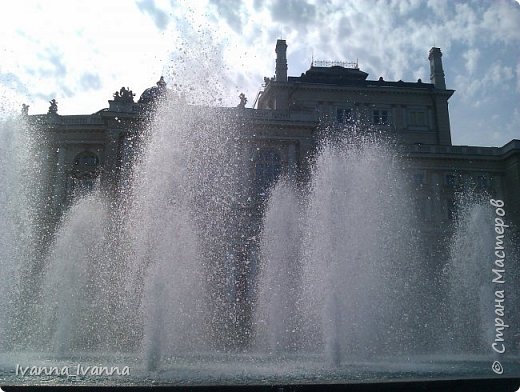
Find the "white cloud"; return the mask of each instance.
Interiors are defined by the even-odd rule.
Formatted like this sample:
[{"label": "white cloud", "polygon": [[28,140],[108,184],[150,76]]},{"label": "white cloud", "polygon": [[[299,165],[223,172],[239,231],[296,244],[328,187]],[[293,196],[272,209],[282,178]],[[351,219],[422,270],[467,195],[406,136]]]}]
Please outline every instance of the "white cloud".
[{"label": "white cloud", "polygon": [[473,74],[477,68],[478,62],[480,58],[481,53],[479,49],[477,48],[471,48],[464,52],[463,56],[466,62],[465,66],[469,74]]},{"label": "white cloud", "polygon": [[427,6],[430,12],[433,12],[434,15],[439,18],[443,19],[449,16],[449,6],[450,0],[427,0]]},{"label": "white cloud", "polygon": [[169,23],[169,19],[168,14],[155,4],[155,0],[141,0],[137,2],[138,8],[142,11],[146,13],[151,16],[155,24],[159,30],[165,30]]},{"label": "white cloud", "polygon": [[[54,97],[60,100],[60,113],[89,112],[97,110],[110,98],[110,93],[103,96],[98,96],[97,102],[88,102],[85,90],[85,75],[95,70],[100,77],[99,81],[110,83],[103,88],[113,92],[124,84],[137,83],[142,90],[156,80],[161,72],[161,64],[158,55],[165,57],[167,44],[153,24],[142,17],[136,6],[121,1],[107,2],[98,0],[89,2],[44,2],[33,1],[13,3],[0,17],[0,32],[5,38],[2,43],[3,49],[11,53],[9,60],[4,63],[6,68],[19,76],[30,95],[24,99],[31,103],[31,112],[46,112],[49,99]],[[100,83],[96,89],[104,87]]]},{"label": "white cloud", "polygon": [[508,66],[502,65],[500,61],[493,64],[490,68],[488,74],[484,77],[485,82],[489,82],[492,87],[509,87],[511,80],[514,76],[512,68]]},{"label": "white cloud", "polygon": [[483,25],[486,30],[486,34],[489,34],[493,40],[500,41],[506,43],[513,41],[520,42],[520,5],[510,1],[503,1],[493,1],[483,14]]},{"label": "white cloud", "polygon": [[516,67],[516,88],[517,92],[520,92],[520,61],[519,61]]},{"label": "white cloud", "polygon": [[481,75],[460,74],[455,78],[456,85],[460,86],[458,93],[467,104],[478,107],[485,102],[493,99],[493,92],[509,90],[515,76],[512,68],[502,64],[499,60],[486,68],[480,67]]},{"label": "white cloud", "polygon": [[[60,101],[60,113],[94,112],[104,106],[112,93],[122,86],[128,86],[138,94],[157,81],[162,72],[171,86],[191,80],[201,95],[208,85],[216,97],[218,89],[224,104],[236,105],[238,92],[244,91],[252,104],[264,77],[274,74],[274,48],[277,38],[287,38],[288,48],[289,75],[298,75],[308,69],[312,53],[315,58],[358,61],[360,66],[373,79],[383,76],[387,80],[429,80],[428,51],[434,44],[442,49],[448,87],[458,90],[450,102],[468,105],[493,101],[507,106],[507,102],[520,99],[520,68],[517,49],[520,36],[520,5],[511,1],[462,3],[445,0],[420,1],[416,0],[362,1],[328,0],[284,1],[280,0],[248,1],[201,0],[197,1],[141,0],[131,3],[124,0],[79,2],[46,2],[34,0],[14,3],[0,15],[1,53],[0,85],[26,95],[32,113],[46,111],[49,99],[55,96]],[[458,126],[465,126],[465,121],[458,121],[458,113],[451,111],[451,117]],[[514,96],[503,94],[505,86],[515,85]]]}]

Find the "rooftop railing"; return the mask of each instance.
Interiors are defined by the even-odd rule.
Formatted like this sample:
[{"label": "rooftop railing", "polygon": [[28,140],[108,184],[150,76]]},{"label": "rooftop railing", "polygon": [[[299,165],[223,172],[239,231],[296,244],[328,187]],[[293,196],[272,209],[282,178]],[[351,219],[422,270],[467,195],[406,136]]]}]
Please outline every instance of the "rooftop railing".
[{"label": "rooftop railing", "polygon": [[339,66],[344,68],[359,69],[357,60],[356,62],[341,61],[323,60],[312,60],[312,66],[315,67],[328,67]]}]

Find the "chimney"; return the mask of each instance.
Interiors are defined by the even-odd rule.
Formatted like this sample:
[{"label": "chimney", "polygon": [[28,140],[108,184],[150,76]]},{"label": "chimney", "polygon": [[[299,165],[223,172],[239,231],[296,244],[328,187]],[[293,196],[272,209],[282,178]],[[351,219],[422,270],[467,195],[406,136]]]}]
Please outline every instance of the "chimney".
[{"label": "chimney", "polygon": [[277,56],[276,58],[275,81],[288,82],[287,73],[287,60],[286,56],[287,46],[286,41],[279,39],[277,42],[275,50]]},{"label": "chimney", "polygon": [[430,62],[430,70],[431,72],[430,79],[436,89],[446,89],[445,76],[443,69],[442,60],[442,54],[440,48],[432,47],[429,52],[428,58]]}]

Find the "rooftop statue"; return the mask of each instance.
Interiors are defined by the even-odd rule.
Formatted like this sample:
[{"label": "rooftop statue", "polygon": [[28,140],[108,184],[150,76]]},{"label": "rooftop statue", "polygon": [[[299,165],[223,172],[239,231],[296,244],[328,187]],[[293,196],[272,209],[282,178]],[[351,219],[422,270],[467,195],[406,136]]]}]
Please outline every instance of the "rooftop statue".
[{"label": "rooftop statue", "polygon": [[50,106],[48,110],[48,114],[57,114],[58,110],[58,102],[54,99],[53,98],[50,102],[49,100]]},{"label": "rooftop statue", "polygon": [[29,107],[31,106],[24,104],[22,104],[22,108],[21,113],[23,116],[27,116],[28,115]]},{"label": "rooftop statue", "polygon": [[270,77],[272,78],[268,77],[264,77],[263,80],[264,78],[264,85],[268,85],[270,82],[274,80],[274,78]]},{"label": "rooftop statue", "polygon": [[146,89],[141,95],[139,99],[138,103],[144,104],[155,103],[157,99],[165,96],[167,91],[166,87],[167,85],[162,75],[157,83],[156,81],[156,85]]},{"label": "rooftop statue", "polygon": [[158,87],[162,89],[166,88],[166,81],[165,83],[164,78],[165,77],[161,76],[159,81],[156,83]]},{"label": "rooftop statue", "polygon": [[239,94],[240,102],[237,106],[239,108],[245,108],[246,102],[247,104],[247,99],[244,93]]},{"label": "rooftop statue", "polygon": [[134,101],[133,97],[136,95],[128,88],[123,87],[118,91],[117,91],[113,94],[114,100],[115,101],[133,103]]}]

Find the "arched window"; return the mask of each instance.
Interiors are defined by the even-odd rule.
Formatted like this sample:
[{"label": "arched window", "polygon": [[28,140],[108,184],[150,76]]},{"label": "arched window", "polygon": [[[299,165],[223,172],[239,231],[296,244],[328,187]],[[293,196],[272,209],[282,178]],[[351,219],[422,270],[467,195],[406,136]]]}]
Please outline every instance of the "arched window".
[{"label": "arched window", "polygon": [[282,168],[280,155],[276,150],[264,148],[266,149],[260,149],[257,153],[255,161],[255,180],[256,190],[259,196],[264,197],[269,188],[276,180],[280,174]]},{"label": "arched window", "polygon": [[69,201],[76,196],[84,195],[93,190],[99,173],[99,159],[96,153],[85,151],[80,153],[74,157],[72,171],[70,177],[70,183],[68,193]]},{"label": "arched window", "polygon": [[99,159],[95,153],[86,151],[77,155],[74,161],[74,169],[82,171],[91,171],[96,169],[99,163]]}]

